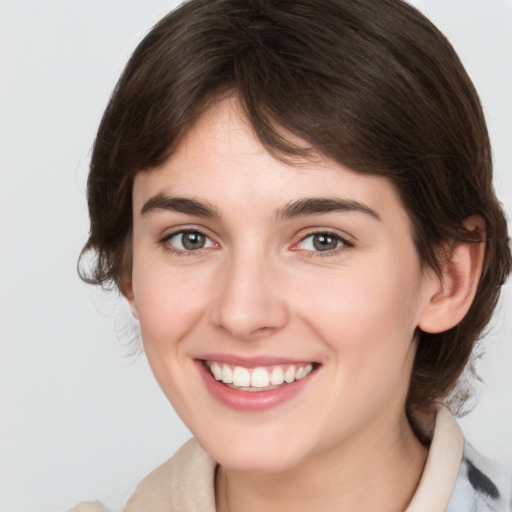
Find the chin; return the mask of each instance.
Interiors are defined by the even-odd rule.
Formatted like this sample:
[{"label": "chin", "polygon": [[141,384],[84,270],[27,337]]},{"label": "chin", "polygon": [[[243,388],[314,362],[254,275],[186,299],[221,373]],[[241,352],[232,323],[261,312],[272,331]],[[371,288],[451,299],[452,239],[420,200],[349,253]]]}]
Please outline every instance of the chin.
[{"label": "chin", "polygon": [[290,442],[290,438],[284,441],[282,437],[269,433],[265,436],[260,435],[256,438],[250,435],[242,436],[211,436],[207,438],[196,436],[202,446],[221,466],[227,470],[239,472],[260,473],[276,473],[288,471],[298,465],[303,458],[300,454],[305,454],[305,441]]}]

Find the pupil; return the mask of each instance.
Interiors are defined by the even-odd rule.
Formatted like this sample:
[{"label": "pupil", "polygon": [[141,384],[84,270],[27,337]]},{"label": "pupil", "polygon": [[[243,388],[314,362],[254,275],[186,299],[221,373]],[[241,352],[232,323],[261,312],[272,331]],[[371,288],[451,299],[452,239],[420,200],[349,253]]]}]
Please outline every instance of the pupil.
[{"label": "pupil", "polygon": [[187,249],[191,250],[195,250],[203,248],[205,244],[205,238],[202,234],[194,232],[184,233],[182,239],[183,246]]},{"label": "pupil", "polygon": [[319,235],[315,235],[313,239],[313,244],[315,248],[319,251],[323,251],[332,250],[337,248],[337,239],[329,235],[321,234]]}]

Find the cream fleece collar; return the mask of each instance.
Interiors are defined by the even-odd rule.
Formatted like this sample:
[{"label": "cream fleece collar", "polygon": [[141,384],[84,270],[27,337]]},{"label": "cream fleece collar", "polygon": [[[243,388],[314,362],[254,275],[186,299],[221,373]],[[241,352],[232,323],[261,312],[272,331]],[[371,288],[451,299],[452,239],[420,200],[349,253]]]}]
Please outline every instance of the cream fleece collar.
[{"label": "cream fleece collar", "polygon": [[[173,457],[151,473],[141,482],[128,502],[124,512],[215,512],[215,492],[214,488],[216,463],[203,449],[195,439],[189,439]],[[422,478],[414,496],[405,512],[445,512],[454,488],[463,455],[464,440],[461,431],[452,415],[446,407],[438,405],[434,432]],[[100,503],[83,503],[69,512],[108,512]]]}]

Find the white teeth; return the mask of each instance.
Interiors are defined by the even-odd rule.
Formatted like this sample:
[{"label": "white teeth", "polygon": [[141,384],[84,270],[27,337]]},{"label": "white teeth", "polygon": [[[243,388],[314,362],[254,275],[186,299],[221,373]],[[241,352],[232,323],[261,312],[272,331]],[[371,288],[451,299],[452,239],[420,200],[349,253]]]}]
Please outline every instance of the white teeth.
[{"label": "white teeth", "polygon": [[218,363],[213,363],[213,366],[212,364],[211,369],[212,373],[216,380],[222,380],[223,372],[223,371]]},{"label": "white teeth", "polygon": [[222,370],[222,381],[227,384],[232,383],[233,381],[233,371],[230,366],[226,365],[223,365]]},{"label": "white teeth", "polygon": [[307,375],[306,371],[304,367],[299,367],[296,372],[295,377],[296,380],[299,380],[303,378]]},{"label": "white teeth", "polygon": [[297,367],[294,365],[287,366],[285,371],[281,365],[271,367],[271,371],[264,367],[259,367],[251,370],[244,367],[238,366],[233,367],[226,364],[211,361],[208,365],[212,374],[216,380],[221,381],[226,384],[231,384],[236,387],[243,388],[252,388],[260,390],[274,386],[279,386],[285,383],[292,383],[297,380],[303,379],[313,371],[313,364],[309,364]]},{"label": "white teeth", "polygon": [[295,378],[295,372],[296,374],[295,366],[292,365],[288,367],[284,374],[284,379],[287,383],[291,383],[294,382]]},{"label": "white teeth", "polygon": [[245,368],[239,366],[235,366],[233,373],[233,384],[238,387],[249,387],[251,382],[251,377],[249,371]]},{"label": "white teeth", "polygon": [[283,369],[279,366],[275,367],[274,367],[271,373],[270,378],[270,384],[275,385],[279,385],[283,384],[284,380],[284,373]]},{"label": "white teeth", "polygon": [[270,376],[268,372],[265,368],[256,368],[251,375],[251,387],[255,387],[260,388],[268,387],[270,383]]}]

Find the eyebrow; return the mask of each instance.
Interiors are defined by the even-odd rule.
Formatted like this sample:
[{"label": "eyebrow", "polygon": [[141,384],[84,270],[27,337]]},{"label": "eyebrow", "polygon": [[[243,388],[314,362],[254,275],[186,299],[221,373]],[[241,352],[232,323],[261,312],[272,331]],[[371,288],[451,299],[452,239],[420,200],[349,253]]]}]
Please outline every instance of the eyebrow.
[{"label": "eyebrow", "polygon": [[208,218],[217,219],[221,217],[220,212],[213,206],[206,202],[189,198],[168,196],[164,194],[158,194],[147,201],[143,206],[141,210],[141,215],[153,212],[161,212],[170,211]]},{"label": "eyebrow", "polygon": [[333,212],[356,212],[368,215],[379,221],[382,219],[377,212],[366,205],[360,202],[352,200],[335,198],[306,198],[291,202],[277,212],[277,219],[289,219],[302,216],[311,215],[318,215]]},{"label": "eyebrow", "polygon": [[[377,212],[366,205],[360,202],[352,200],[335,198],[318,198],[314,197],[301,199],[289,203],[277,212],[276,218],[284,220],[309,215],[319,215],[334,212],[359,212],[370,216],[377,220],[381,220],[380,216]],[[220,219],[222,214],[213,206],[207,202],[189,198],[168,196],[164,194],[158,194],[147,201],[143,206],[141,210],[141,215],[153,212],[161,212],[170,211],[214,219]]]}]

